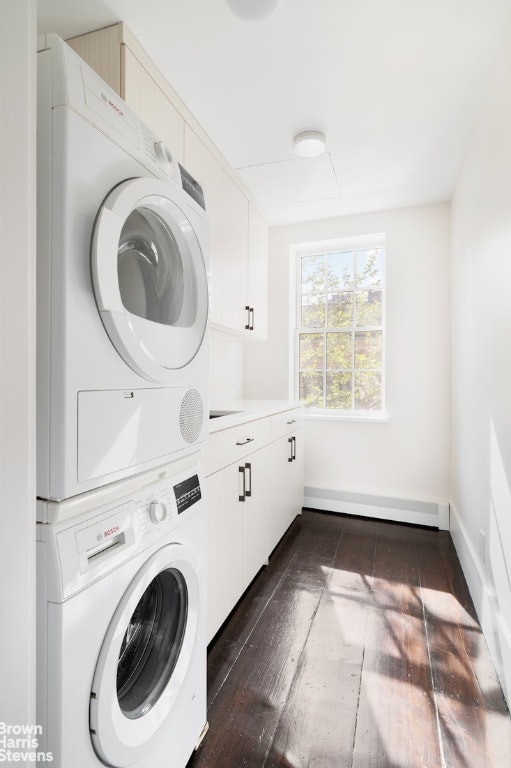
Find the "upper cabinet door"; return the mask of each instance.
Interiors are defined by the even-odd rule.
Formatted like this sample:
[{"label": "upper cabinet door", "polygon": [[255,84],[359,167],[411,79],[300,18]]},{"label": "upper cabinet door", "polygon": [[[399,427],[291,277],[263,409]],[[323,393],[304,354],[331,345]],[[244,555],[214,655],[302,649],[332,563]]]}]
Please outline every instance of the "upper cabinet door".
[{"label": "upper cabinet door", "polygon": [[185,123],[184,166],[197,180],[204,188],[206,203],[206,210],[210,224],[210,261],[211,317],[212,322],[222,324],[222,179],[222,169],[219,163],[192,129]]},{"label": "upper cabinet door", "polygon": [[123,29],[121,23],[72,38],[66,41],[84,61],[88,63],[100,77],[122,97],[121,88],[121,57],[120,53],[122,41]]},{"label": "upper cabinet door", "polygon": [[248,269],[248,200],[224,170],[223,174],[222,217],[222,241],[223,247],[222,270],[222,324],[236,331],[243,331],[248,323],[247,294],[246,290]]},{"label": "upper cabinet door", "polygon": [[129,106],[133,109],[155,134],[163,140],[174,157],[180,162],[184,163],[184,119],[146,70],[127,46],[123,44],[121,48],[122,58],[121,69],[123,76],[121,83],[121,95]]},{"label": "upper cabinet door", "polygon": [[248,304],[252,310],[253,335],[259,338],[267,338],[268,278],[268,225],[254,207],[249,203],[249,228],[247,290]]}]

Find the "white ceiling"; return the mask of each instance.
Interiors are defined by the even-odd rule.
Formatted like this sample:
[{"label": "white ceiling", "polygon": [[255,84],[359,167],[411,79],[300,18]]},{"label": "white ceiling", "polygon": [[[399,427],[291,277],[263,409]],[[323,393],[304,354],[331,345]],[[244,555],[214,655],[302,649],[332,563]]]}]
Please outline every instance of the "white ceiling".
[{"label": "white ceiling", "polygon": [[[267,21],[245,22],[234,16],[224,0],[38,0],[38,32],[52,31],[68,37],[124,20],[265,210],[272,225],[446,200],[450,198],[471,130],[481,108],[484,91],[505,22],[511,11],[511,0],[280,0],[276,11]],[[317,159],[296,158],[293,151],[293,135],[307,129],[323,130],[327,138],[327,154]]]}]

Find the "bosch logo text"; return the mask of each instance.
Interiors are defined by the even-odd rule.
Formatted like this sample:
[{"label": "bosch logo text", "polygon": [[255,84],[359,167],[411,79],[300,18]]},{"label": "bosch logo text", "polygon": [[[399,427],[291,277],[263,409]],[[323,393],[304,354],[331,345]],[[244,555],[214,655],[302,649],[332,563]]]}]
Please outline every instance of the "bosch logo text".
[{"label": "bosch logo text", "polygon": [[119,525],[117,525],[103,532],[103,537],[108,537],[120,531]]},{"label": "bosch logo text", "polygon": [[124,117],[124,113],[120,107],[113,102],[103,93],[100,95],[104,102],[108,104],[119,116]]}]

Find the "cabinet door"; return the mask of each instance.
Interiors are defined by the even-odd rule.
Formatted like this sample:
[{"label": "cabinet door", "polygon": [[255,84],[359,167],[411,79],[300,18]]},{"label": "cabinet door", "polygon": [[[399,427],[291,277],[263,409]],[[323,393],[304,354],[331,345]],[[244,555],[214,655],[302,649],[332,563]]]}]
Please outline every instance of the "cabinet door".
[{"label": "cabinet door", "polygon": [[293,433],[280,438],[271,445],[272,453],[270,484],[272,488],[272,495],[268,518],[267,533],[267,547],[272,551],[280,540],[296,516],[301,510],[303,503],[303,452],[301,442],[302,430],[298,429]]},{"label": "cabinet door", "polygon": [[121,48],[122,57],[121,66],[121,95],[126,102],[159,138],[165,142],[174,157],[183,163],[184,147],[184,119],[128,47],[124,44]]},{"label": "cabinet door", "polygon": [[236,603],[243,591],[243,538],[242,517],[239,510],[237,464],[233,470],[232,466],[207,477],[208,505],[208,543],[209,547],[208,558],[208,642],[210,641]]},{"label": "cabinet door", "polygon": [[273,489],[271,503],[268,514],[267,529],[267,548],[271,553],[280,540],[287,527],[286,522],[290,512],[291,501],[289,497],[290,477],[290,470],[291,464],[287,461],[291,454],[291,444],[287,442],[289,437],[285,436],[271,444],[272,461],[270,482]]},{"label": "cabinet door", "polygon": [[222,189],[222,316],[222,325],[237,331],[243,331],[248,319],[246,287],[247,283],[248,239],[248,200],[224,170]]},{"label": "cabinet door", "polygon": [[266,561],[270,553],[267,547],[267,538],[265,532],[267,525],[267,517],[269,493],[268,475],[271,467],[271,452],[270,447],[266,447],[249,455],[243,465],[245,478],[245,501],[241,502],[243,521],[243,555],[244,567],[243,576],[244,588],[246,588]]},{"label": "cabinet door", "polygon": [[290,464],[290,474],[289,487],[290,501],[288,525],[293,521],[297,514],[301,513],[304,501],[304,432],[303,428],[298,428],[293,433],[294,441],[294,459]]},{"label": "cabinet door", "polygon": [[206,208],[210,223],[210,268],[211,304],[211,321],[221,324],[222,319],[221,311],[222,305],[222,169],[219,163],[191,128],[185,123],[184,165],[204,188],[206,201]]},{"label": "cabinet door", "polygon": [[121,24],[118,24],[75,37],[66,41],[95,72],[122,97],[121,88],[121,57],[120,53],[122,34]]},{"label": "cabinet door", "polygon": [[253,335],[259,338],[266,338],[267,334],[268,286],[268,225],[253,206],[249,203],[249,232],[248,255],[248,272],[247,289],[248,305],[253,309]]}]

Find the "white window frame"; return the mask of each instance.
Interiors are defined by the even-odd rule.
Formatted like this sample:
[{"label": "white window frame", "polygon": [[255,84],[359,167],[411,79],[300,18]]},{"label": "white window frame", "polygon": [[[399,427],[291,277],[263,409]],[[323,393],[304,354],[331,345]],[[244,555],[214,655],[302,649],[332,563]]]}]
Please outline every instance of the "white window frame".
[{"label": "white window frame", "polygon": [[289,368],[290,374],[289,383],[290,397],[295,400],[299,400],[299,349],[301,298],[302,298],[300,260],[302,256],[324,255],[340,251],[384,248],[384,255],[382,281],[382,387],[381,391],[382,409],[370,410],[316,408],[304,408],[305,418],[328,420],[382,421],[387,423],[389,416],[386,406],[386,276],[387,253],[385,232],[366,235],[292,244],[290,250],[290,353]]}]

